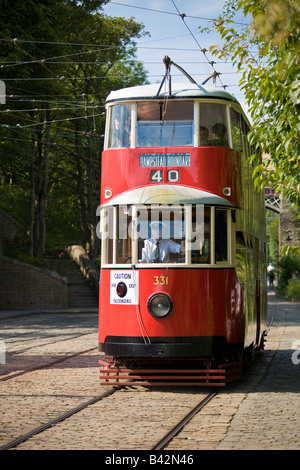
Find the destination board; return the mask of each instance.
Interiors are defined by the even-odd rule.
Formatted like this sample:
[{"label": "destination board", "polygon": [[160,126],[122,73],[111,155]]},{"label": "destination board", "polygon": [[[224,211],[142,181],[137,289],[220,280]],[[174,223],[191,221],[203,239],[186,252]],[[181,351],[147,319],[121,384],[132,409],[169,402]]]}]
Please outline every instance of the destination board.
[{"label": "destination board", "polygon": [[190,153],[162,153],[158,154],[144,153],[139,155],[139,162],[141,167],[185,167],[190,166]]}]

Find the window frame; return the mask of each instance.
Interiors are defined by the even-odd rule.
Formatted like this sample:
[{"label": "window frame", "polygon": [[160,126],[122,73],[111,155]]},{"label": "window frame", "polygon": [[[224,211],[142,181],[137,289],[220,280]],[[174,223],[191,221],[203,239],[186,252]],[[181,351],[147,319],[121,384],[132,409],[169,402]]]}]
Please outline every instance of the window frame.
[{"label": "window frame", "polygon": [[[195,148],[201,148],[200,136],[201,114],[201,104],[219,104],[225,107],[225,111],[227,132],[228,146],[224,147],[234,149],[242,153],[246,153],[246,155],[250,155],[250,147],[248,142],[245,138],[245,134],[243,130],[245,125],[250,129],[249,125],[242,109],[239,104],[233,102],[220,99],[200,98],[190,99],[184,98],[176,100],[178,102],[183,101],[189,101],[193,102],[193,109],[192,134],[191,144],[179,145],[180,146],[191,146]],[[145,147],[137,147],[137,107],[139,102],[154,101],[147,99],[142,100],[125,100],[112,102],[106,105],[107,115],[104,142],[104,150],[109,149],[123,148],[121,147],[109,147],[110,131],[110,124],[112,117],[112,110],[113,106],[123,105],[126,106],[131,105],[131,111],[130,148],[147,148]],[[241,149],[239,150],[235,148],[233,144],[231,118],[230,109],[232,109],[240,115],[240,121],[239,125],[241,138]],[[246,124],[242,124],[243,121]],[[157,101],[162,101],[158,99]]]},{"label": "window frame", "polygon": [[[101,247],[101,267],[119,267],[128,268],[133,265],[141,269],[147,269],[155,267],[166,268],[181,268],[185,267],[194,268],[207,268],[232,267],[234,247],[232,246],[234,238],[233,233],[232,209],[224,206],[216,206],[203,205],[203,208],[210,208],[210,263],[202,262],[192,262],[192,253],[191,249],[192,237],[192,210],[195,205],[190,204],[174,205],[168,205],[160,204],[157,209],[178,210],[183,211],[185,249],[184,256],[184,262],[154,263],[141,263],[138,259],[138,243],[139,239],[137,231],[138,215],[138,211],[152,206],[148,205],[112,206],[102,208],[100,215],[100,227],[103,234],[104,224],[108,224],[109,230],[113,238],[105,237],[101,236],[102,240]],[[130,223],[132,223],[133,235],[130,240],[131,246],[131,261],[128,263],[117,263],[118,238],[117,233],[118,224],[116,223],[118,216],[118,209],[126,207],[131,212],[131,219],[127,227],[127,231]],[[227,222],[227,261],[216,261],[215,250],[216,252],[215,241],[215,215],[216,209],[225,211],[227,215],[226,224]],[[113,255],[109,257],[109,246],[113,246]],[[108,217],[103,216],[103,211],[107,211]]]}]

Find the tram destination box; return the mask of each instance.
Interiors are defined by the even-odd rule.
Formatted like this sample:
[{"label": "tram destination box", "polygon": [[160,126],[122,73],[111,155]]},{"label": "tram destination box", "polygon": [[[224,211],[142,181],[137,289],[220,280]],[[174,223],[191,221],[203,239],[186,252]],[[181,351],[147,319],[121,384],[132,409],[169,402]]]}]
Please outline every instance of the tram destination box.
[{"label": "tram destination box", "polygon": [[190,153],[141,153],[139,161],[141,167],[185,167],[190,166]]}]

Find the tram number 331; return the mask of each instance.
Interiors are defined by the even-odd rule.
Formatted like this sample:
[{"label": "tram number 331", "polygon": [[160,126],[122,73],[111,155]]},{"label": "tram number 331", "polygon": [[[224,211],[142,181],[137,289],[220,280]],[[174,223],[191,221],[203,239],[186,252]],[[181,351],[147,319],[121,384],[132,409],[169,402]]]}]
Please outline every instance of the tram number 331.
[{"label": "tram number 331", "polygon": [[[163,174],[163,170],[151,170],[150,180],[153,182],[162,182],[164,179]],[[170,182],[176,182],[180,181],[180,175],[179,170],[173,170],[168,170],[167,173],[167,181]]]},{"label": "tram number 331", "polygon": [[154,276],[154,285],[168,285],[168,276],[161,275],[159,276]]}]

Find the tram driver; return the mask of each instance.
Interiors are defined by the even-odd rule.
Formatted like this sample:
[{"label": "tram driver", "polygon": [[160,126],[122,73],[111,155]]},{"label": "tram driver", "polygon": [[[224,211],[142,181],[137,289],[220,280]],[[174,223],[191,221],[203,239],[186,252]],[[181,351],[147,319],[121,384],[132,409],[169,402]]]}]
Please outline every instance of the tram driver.
[{"label": "tram driver", "polygon": [[172,240],[168,239],[162,239],[162,230],[165,225],[163,222],[155,222],[150,222],[151,232],[151,238],[144,241],[144,246],[142,249],[142,259],[139,261],[142,263],[155,263],[157,262],[166,263],[170,262],[170,254],[173,253],[178,253],[176,254],[184,253],[184,246],[181,245]]}]

